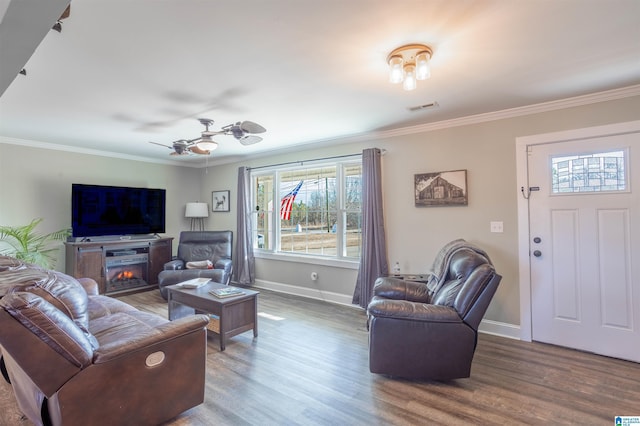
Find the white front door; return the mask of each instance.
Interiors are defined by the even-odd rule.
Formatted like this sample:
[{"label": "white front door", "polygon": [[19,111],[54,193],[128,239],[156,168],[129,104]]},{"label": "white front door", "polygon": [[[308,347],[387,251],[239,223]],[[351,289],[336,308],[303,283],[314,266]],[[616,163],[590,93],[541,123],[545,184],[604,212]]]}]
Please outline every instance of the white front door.
[{"label": "white front door", "polygon": [[609,356],[640,362],[640,133],[624,134],[529,146],[528,169],[529,194],[531,299],[532,336],[533,340],[565,346]]}]

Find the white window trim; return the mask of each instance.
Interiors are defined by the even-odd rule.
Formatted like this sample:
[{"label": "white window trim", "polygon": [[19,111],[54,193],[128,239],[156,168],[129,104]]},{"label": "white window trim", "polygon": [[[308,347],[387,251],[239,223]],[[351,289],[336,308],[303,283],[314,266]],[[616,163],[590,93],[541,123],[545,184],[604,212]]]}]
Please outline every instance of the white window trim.
[{"label": "white window trim", "polygon": [[[273,250],[254,248],[254,258],[268,259],[316,265],[321,265],[349,269],[358,269],[360,261],[354,257],[332,256],[318,256],[298,253],[280,252],[279,238],[275,238]],[[339,204],[337,210],[337,219],[340,226],[344,227],[344,216],[347,212],[342,194],[344,182],[343,169],[342,165],[362,160],[362,154],[353,155],[291,163],[293,164],[286,171],[306,168],[310,167],[337,166],[336,177],[341,183],[337,188]],[[282,164],[263,168],[254,175],[252,172],[252,181],[254,176],[266,175],[274,175],[274,192],[279,188],[280,180],[280,174],[285,171]],[[336,242],[338,251],[342,251],[344,243],[343,233],[339,233]],[[279,236],[281,224],[280,220],[275,220],[275,234]],[[273,216],[276,217],[276,205],[275,200],[279,200],[279,194],[274,194],[274,209]],[[252,184],[251,191],[255,189]]]},{"label": "white window trim", "polygon": [[262,249],[254,249],[254,257],[260,259],[276,260],[313,265],[319,265],[347,269],[359,269],[359,260],[351,260],[354,258],[344,258],[340,259],[331,257],[320,257],[311,255],[291,254],[292,253],[275,252]]}]

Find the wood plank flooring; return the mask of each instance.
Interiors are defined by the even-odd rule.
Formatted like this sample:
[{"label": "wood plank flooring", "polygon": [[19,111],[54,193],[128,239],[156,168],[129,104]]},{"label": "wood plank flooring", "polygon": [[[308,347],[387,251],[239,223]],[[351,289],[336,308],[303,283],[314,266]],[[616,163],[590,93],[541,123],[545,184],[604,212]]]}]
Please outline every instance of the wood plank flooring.
[{"label": "wood plank flooring", "polygon": [[[365,312],[353,308],[262,290],[259,296],[259,334],[256,339],[248,332],[230,339],[224,352],[220,352],[218,338],[212,334],[208,339],[207,381],[204,404],[187,411],[171,421],[167,425],[400,425],[524,424],[612,425],[616,415],[640,415],[640,364],[600,356],[544,344],[523,342],[484,334],[480,336],[470,378],[444,382],[418,382],[394,379],[369,373]],[[167,316],[167,306],[156,290],[119,297],[138,308]],[[0,425],[31,424],[16,413],[9,385],[3,383],[0,388]]]}]

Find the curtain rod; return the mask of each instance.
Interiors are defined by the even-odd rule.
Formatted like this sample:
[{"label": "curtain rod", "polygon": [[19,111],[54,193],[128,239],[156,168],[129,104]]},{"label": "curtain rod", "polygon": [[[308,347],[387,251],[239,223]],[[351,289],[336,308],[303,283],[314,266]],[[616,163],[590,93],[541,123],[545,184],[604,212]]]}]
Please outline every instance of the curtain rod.
[{"label": "curtain rod", "polygon": [[357,153],[355,154],[351,154],[336,156],[327,157],[309,160],[292,161],[256,167],[248,167],[247,170],[256,170],[266,168],[275,167],[294,164],[304,165],[305,162],[311,162],[327,160],[331,159],[335,159],[351,157],[360,156],[363,154],[361,153]]}]

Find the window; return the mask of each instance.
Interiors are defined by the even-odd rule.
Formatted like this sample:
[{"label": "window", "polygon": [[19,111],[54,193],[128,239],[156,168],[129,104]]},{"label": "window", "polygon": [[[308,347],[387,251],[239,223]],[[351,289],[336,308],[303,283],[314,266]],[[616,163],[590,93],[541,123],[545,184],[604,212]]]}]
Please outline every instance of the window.
[{"label": "window", "polygon": [[310,164],[278,166],[267,170],[252,170],[252,196],[254,207],[254,249],[272,252],[309,256],[317,256],[351,260],[359,259],[361,247],[361,190],[362,162],[360,155],[327,162],[314,162]]},{"label": "window", "polygon": [[626,151],[612,151],[591,154],[556,157],[552,157],[552,192],[556,194],[563,193],[596,192],[627,191],[627,184],[625,166]]}]

